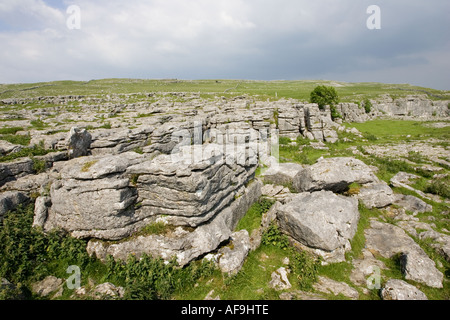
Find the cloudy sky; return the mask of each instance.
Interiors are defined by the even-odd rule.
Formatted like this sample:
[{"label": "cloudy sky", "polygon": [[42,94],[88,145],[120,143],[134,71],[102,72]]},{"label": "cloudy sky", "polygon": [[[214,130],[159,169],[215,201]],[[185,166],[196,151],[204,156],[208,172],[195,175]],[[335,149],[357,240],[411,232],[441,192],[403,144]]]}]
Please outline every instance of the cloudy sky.
[{"label": "cloudy sky", "polygon": [[[286,80],[319,79],[359,82],[409,83],[433,88],[450,90],[450,0],[315,0],[121,0],[0,0],[0,83],[32,82],[58,80],[85,80],[107,78],[122,78],[235,79]],[[367,29],[367,7],[376,4],[381,10],[381,29]],[[81,14],[66,10],[74,4]]]}]

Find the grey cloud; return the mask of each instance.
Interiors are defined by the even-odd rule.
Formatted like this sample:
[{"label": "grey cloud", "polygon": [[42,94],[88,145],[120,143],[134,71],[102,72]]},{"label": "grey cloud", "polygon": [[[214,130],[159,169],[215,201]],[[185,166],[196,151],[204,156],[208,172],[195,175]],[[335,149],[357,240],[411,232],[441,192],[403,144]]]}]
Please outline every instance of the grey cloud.
[{"label": "grey cloud", "polygon": [[[19,4],[13,6],[11,0],[5,0],[0,7],[0,39],[9,52],[0,52],[0,82],[22,82],[64,79],[85,79],[109,77],[134,77],[153,78],[172,77],[193,79],[198,78],[291,79],[313,79],[329,76],[348,81],[363,79],[388,82],[392,79],[438,88],[450,88],[449,65],[444,59],[450,45],[448,36],[450,4],[447,0],[434,0],[429,2],[400,0],[396,1],[380,0],[376,2],[382,8],[382,30],[368,30],[365,25],[367,17],[366,9],[373,1],[331,0],[310,1],[288,0],[215,0],[120,1],[116,0],[76,1],[82,10],[82,30],[69,31],[65,26],[65,6],[56,6],[55,1],[13,0]],[[21,29],[10,22],[25,19],[34,14],[34,18]],[[24,4],[29,4],[34,12],[23,12]]]}]

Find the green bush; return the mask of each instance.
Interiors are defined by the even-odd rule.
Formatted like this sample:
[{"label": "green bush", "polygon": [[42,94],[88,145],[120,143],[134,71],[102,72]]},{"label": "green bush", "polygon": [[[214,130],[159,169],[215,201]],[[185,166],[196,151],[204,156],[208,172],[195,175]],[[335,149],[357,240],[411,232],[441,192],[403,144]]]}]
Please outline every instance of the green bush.
[{"label": "green bush", "polygon": [[13,144],[25,146],[28,146],[31,140],[31,136],[29,135],[25,135],[7,134],[3,134],[1,135],[0,136],[0,140],[8,141],[9,142]]},{"label": "green bush", "polygon": [[285,250],[289,248],[290,244],[289,243],[288,237],[286,235],[282,234],[278,227],[275,223],[272,223],[266,231],[262,236],[261,243],[265,245],[270,245],[278,247]]},{"label": "green bush", "polygon": [[170,299],[173,293],[191,287],[202,277],[206,277],[211,275],[215,267],[213,262],[194,262],[183,268],[179,267],[175,260],[167,264],[161,259],[155,259],[145,255],[140,260],[131,255],[126,262],[116,261],[110,257],[105,265],[95,258],[89,256],[86,250],[87,241],[70,237],[62,231],[45,234],[37,228],[32,227],[34,215],[34,204],[24,207],[19,207],[16,211],[7,213],[0,225],[0,278],[5,278],[14,285],[16,289],[6,290],[1,290],[0,298],[13,299],[18,297],[33,298],[30,288],[32,283],[51,275],[61,278],[67,277],[66,268],[71,265],[78,265],[82,271],[82,281],[97,279],[103,282],[108,281],[125,287],[126,294],[124,299]]},{"label": "green bush", "polygon": [[81,240],[75,239],[56,232],[46,235],[36,228],[32,227],[34,212],[34,204],[24,207],[19,207],[16,211],[7,213],[0,228],[0,278],[4,278],[16,285],[23,295],[30,297],[29,286],[31,282],[40,280],[47,275],[54,272],[64,273],[67,266],[74,264],[84,268],[91,260],[86,250],[86,242]]},{"label": "green bush", "polygon": [[323,86],[318,86],[311,92],[310,97],[310,102],[312,103],[316,103],[318,104],[320,109],[323,110],[327,104],[328,105],[333,108],[338,102],[339,104],[339,98],[337,93],[334,87],[325,86],[321,85]]},{"label": "green bush", "polygon": [[[17,152],[6,155],[7,156],[0,157],[0,163],[3,162],[11,161],[16,159],[24,157],[28,157],[32,158],[35,156],[42,156],[47,154],[51,152],[53,152],[53,150],[46,150],[42,141],[39,145],[35,145],[32,147],[23,148],[23,149]],[[37,166],[35,169],[39,169]]]},{"label": "green bush", "polygon": [[296,276],[299,286],[301,290],[311,290],[313,285],[318,279],[319,268],[321,264],[321,259],[313,257],[309,252],[303,251],[300,252],[296,251],[290,261],[289,267]]},{"label": "green bush", "polygon": [[5,128],[0,128],[0,135],[15,135],[17,132],[25,130],[21,127],[7,127]]},{"label": "green bush", "polygon": [[364,107],[366,113],[369,114],[372,110],[373,106],[371,102],[368,98],[366,98],[363,103]]},{"label": "green bush", "polygon": [[260,226],[263,214],[267,212],[271,208],[275,201],[264,198],[261,198],[259,201],[254,203],[247,212],[245,216],[240,220],[235,230],[241,230],[246,229],[250,235],[252,231],[256,229]]},{"label": "green bush", "polygon": [[118,261],[109,256],[107,262],[107,280],[116,282],[125,287],[126,290],[124,299],[129,300],[141,300],[170,299],[171,295],[176,291],[184,290],[194,285],[200,278],[210,276],[213,272],[215,267],[213,262],[203,261],[194,262],[183,268],[179,268],[175,260],[167,264],[161,259],[156,259],[144,254],[140,259],[130,256],[126,262]]}]

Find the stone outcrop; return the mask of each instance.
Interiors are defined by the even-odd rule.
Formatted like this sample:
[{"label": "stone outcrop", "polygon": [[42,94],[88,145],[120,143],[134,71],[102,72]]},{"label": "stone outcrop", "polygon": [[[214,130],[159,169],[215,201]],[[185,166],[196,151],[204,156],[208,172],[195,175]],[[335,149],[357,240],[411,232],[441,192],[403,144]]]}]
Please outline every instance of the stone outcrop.
[{"label": "stone outcrop", "polygon": [[112,239],[117,240],[129,235],[136,230],[134,225],[145,218],[136,214],[134,207],[137,197],[137,190],[130,185],[130,179],[126,176],[125,172],[129,166],[143,160],[142,156],[135,153],[126,153],[119,156],[110,156],[102,157],[96,156],[79,158],[63,163],[59,172],[61,179],[53,182],[50,189],[51,206],[48,210],[48,217],[43,228],[47,230],[58,228],[64,229],[76,237],[95,237],[103,239]]},{"label": "stone outcrop", "polygon": [[269,283],[269,287],[274,289],[278,291],[287,290],[291,288],[292,286],[288,278],[289,270],[283,267],[281,267],[271,274],[271,280]]},{"label": "stone outcrop", "polygon": [[333,280],[323,276],[319,276],[317,283],[313,286],[315,290],[329,294],[331,293],[336,296],[340,294],[344,295],[352,300],[356,300],[359,298],[359,294],[357,290],[351,287],[346,283]]},{"label": "stone outcrop", "polygon": [[[393,219],[396,225],[373,221],[365,232],[366,244],[361,256],[352,260],[353,269],[349,280],[363,288],[374,272],[387,267],[376,257],[398,257],[404,278],[435,288],[443,287],[443,274],[431,259],[409,235],[434,241],[431,246],[448,261],[450,254],[448,233],[405,212],[420,213],[432,211],[431,206],[417,197],[394,194],[389,185],[377,178],[370,167],[355,158],[322,159],[312,166],[284,163],[273,165],[273,157],[266,157],[272,132],[294,140],[301,136],[311,140],[319,140],[310,146],[319,149],[332,149],[323,142],[335,143],[339,132],[347,132],[363,137],[356,129],[348,129],[333,121],[329,106],[322,110],[316,105],[289,99],[274,101],[258,101],[247,96],[204,100],[197,94],[172,94],[183,102],[164,100],[114,103],[115,98],[77,97],[43,97],[39,100],[11,99],[3,103],[26,105],[30,102],[61,104],[40,110],[23,110],[26,119],[19,126],[26,128],[32,120],[45,119],[43,130],[27,129],[32,136],[30,146],[40,145],[55,152],[46,155],[0,163],[0,218],[8,211],[36,197],[34,226],[49,231],[55,228],[63,229],[73,236],[88,239],[88,252],[105,261],[109,255],[118,260],[126,260],[131,254],[138,258],[144,254],[169,260],[174,258],[183,266],[206,255],[211,256],[223,272],[235,274],[240,270],[250,250],[256,250],[261,242],[263,232],[275,221],[298,249],[311,251],[323,257],[326,263],[344,261],[359,222],[358,200],[369,208],[388,208],[392,203],[400,214]],[[427,118],[449,116],[448,102],[432,102],[417,96],[404,99],[372,101],[373,107],[369,114],[356,103],[340,103],[335,107],[345,121],[362,122],[383,116]],[[274,199],[276,203],[262,218],[261,226],[250,235],[245,231],[235,232],[235,227],[250,207],[262,195]],[[381,292],[384,299],[427,299],[420,291],[403,281],[388,280]],[[321,277],[315,285],[316,291],[358,299],[358,292],[347,284]],[[288,269],[281,268],[271,274],[271,286],[277,290],[289,290]],[[427,195],[411,188],[408,184],[413,175],[401,173],[391,180],[392,186],[405,187],[427,200]],[[123,297],[123,289],[107,283],[95,289],[99,295]],[[294,291],[282,293],[283,298],[319,299],[320,295]],[[25,147],[3,142],[0,146],[0,155],[13,154]],[[254,177],[259,162],[270,168],[261,175],[265,185]],[[443,146],[433,159],[444,165],[447,151]],[[78,102],[85,112],[77,113],[65,109],[73,102]],[[43,163],[46,171],[36,176],[35,165]],[[151,232],[153,226],[162,224],[163,232]],[[398,147],[405,154],[410,151],[406,144]],[[49,278],[43,288],[59,282]],[[54,127],[49,119],[54,119],[60,124]],[[356,184],[351,193],[347,188],[352,184]],[[101,121],[95,112],[102,112]]]},{"label": "stone outcrop", "polygon": [[85,129],[81,129],[73,127],[70,131],[67,137],[67,144],[69,152],[68,153],[69,158],[77,158],[83,156],[88,156],[92,140],[91,134]]},{"label": "stone outcrop", "polygon": [[224,247],[219,250],[217,260],[218,258],[218,265],[222,272],[230,274],[236,274],[240,271],[251,248],[250,245],[250,238],[248,233],[245,229],[232,234],[230,238],[231,240],[230,245]]},{"label": "stone outcrop", "polygon": [[46,230],[61,228],[70,232],[77,237],[91,237],[108,240],[117,240],[127,237],[163,215],[170,225],[196,227],[207,222],[224,210],[233,202],[243,202],[245,197],[240,199],[245,190],[245,186],[252,178],[256,169],[257,162],[249,158],[241,165],[232,159],[225,158],[223,153],[212,154],[206,152],[206,147],[196,148],[204,158],[191,164],[193,154],[161,155],[153,159],[133,152],[125,153],[119,155],[83,157],[66,162],[55,168],[60,178],[53,182],[50,189],[51,207],[48,208],[48,218],[44,226]]},{"label": "stone outcrop", "polygon": [[143,253],[168,260],[170,260],[175,257],[178,263],[182,266],[199,257],[217,249],[221,243],[229,240],[236,225],[237,217],[243,212],[245,213],[249,208],[248,204],[256,201],[261,196],[260,189],[262,184],[255,182],[248,187],[246,192],[240,197],[241,201],[236,201],[208,222],[201,225],[192,230],[181,227],[175,228],[173,232],[169,232],[165,234],[136,236],[128,240],[123,240],[118,243],[109,243],[104,241],[90,240],[87,249],[90,254],[94,254],[104,262],[109,254],[116,259],[125,260],[131,254],[140,257]]},{"label": "stone outcrop", "polygon": [[355,197],[362,201],[363,204],[368,208],[383,208],[388,206],[395,202],[397,198],[394,194],[393,190],[389,187],[387,183],[383,181],[379,181],[363,185]]}]

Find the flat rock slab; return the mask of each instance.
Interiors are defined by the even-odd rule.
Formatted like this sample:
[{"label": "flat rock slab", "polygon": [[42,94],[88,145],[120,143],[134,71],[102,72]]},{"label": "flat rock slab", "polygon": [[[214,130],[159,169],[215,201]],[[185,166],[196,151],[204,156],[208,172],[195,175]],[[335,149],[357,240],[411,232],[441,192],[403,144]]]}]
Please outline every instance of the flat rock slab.
[{"label": "flat rock slab", "polygon": [[415,287],[402,280],[396,279],[391,279],[383,286],[381,293],[383,300],[428,300],[425,294],[421,291]]},{"label": "flat rock slab", "polygon": [[401,260],[402,270],[406,278],[423,283],[431,287],[442,288],[443,275],[436,267],[434,261],[430,259],[420,246],[402,229],[394,225],[372,220],[370,228],[365,231],[366,243],[367,248],[372,252],[376,251],[382,256],[386,258],[391,258],[397,254],[401,254]]},{"label": "flat rock slab", "polygon": [[343,192],[350,184],[355,183],[364,184],[378,182],[378,179],[367,165],[358,159],[352,158],[341,157],[339,158],[329,158],[320,160],[315,164],[300,171],[294,179],[294,188],[299,192],[308,192],[320,190],[330,190],[336,192]]},{"label": "flat rock slab", "polygon": [[327,278],[328,277],[319,276],[318,282],[316,282],[313,286],[315,290],[325,293],[331,293],[336,296],[341,294],[353,300],[357,300],[359,298],[359,294],[357,290],[351,287],[345,282],[340,282]]}]

